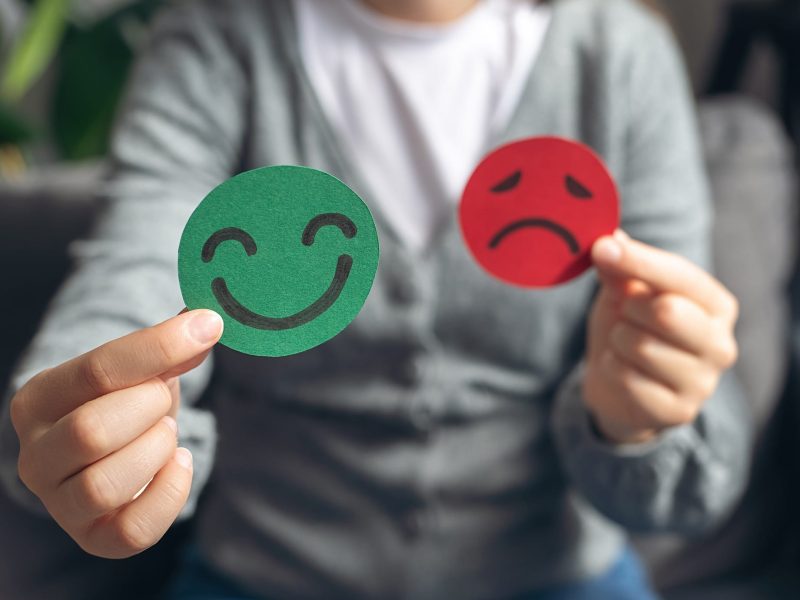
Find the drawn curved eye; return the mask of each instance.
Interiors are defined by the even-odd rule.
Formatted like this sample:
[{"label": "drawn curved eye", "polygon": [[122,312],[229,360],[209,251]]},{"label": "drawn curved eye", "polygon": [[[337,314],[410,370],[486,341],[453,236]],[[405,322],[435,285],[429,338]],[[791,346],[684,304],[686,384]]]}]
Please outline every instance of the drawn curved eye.
[{"label": "drawn curved eye", "polygon": [[517,187],[521,179],[522,174],[519,169],[512,174],[490,189],[492,193],[501,193],[506,192],[512,190]]},{"label": "drawn curved eye", "polygon": [[592,192],[570,175],[565,175],[565,186],[569,194],[578,199],[583,200],[591,199],[593,196]]},{"label": "drawn curved eye", "polygon": [[201,251],[201,257],[203,261],[207,263],[212,260],[218,246],[222,243],[228,241],[235,241],[241,244],[249,257],[256,253],[257,249],[256,243],[250,235],[242,229],[234,227],[230,227],[219,230],[210,236],[204,245]]},{"label": "drawn curved eye", "polygon": [[321,228],[328,225],[338,227],[347,239],[353,238],[357,232],[357,228],[351,219],[339,213],[324,213],[312,218],[307,225],[302,235],[302,243],[307,246],[313,245],[317,231]]}]

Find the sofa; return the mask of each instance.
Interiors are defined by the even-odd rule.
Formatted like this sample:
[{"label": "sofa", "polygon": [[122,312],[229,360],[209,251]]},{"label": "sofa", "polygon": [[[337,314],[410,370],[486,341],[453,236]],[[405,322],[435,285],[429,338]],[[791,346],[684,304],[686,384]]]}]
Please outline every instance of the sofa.
[{"label": "sofa", "polygon": [[[691,541],[663,534],[635,539],[662,594],[670,600],[761,598],[800,598],[797,510],[800,445],[794,433],[798,424],[795,387],[787,384],[791,371],[789,282],[794,274],[797,182],[793,152],[776,118],[766,109],[741,97],[703,101],[698,114],[716,209],[714,248],[718,275],[740,298],[742,311],[738,331],[742,357],[735,368],[751,400],[758,436],[749,491],[735,511],[713,532]],[[67,247],[88,232],[99,206],[94,194],[103,170],[101,165],[86,165],[65,170],[51,170],[22,182],[0,184],[0,267],[4,276],[0,307],[7,318],[0,346],[0,388],[4,386],[15,359],[26,345],[49,299],[69,270]],[[126,561],[108,561],[87,556],[48,518],[23,512],[0,490],[0,597],[5,600],[88,600],[156,598],[175,566],[182,546],[191,535],[191,522],[173,528],[157,547]]]}]

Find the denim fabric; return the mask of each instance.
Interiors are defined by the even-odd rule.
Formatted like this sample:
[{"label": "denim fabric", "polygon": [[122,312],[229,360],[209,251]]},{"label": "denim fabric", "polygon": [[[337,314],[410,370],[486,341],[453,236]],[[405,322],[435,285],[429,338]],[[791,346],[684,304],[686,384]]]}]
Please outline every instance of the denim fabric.
[{"label": "denim fabric", "polygon": [[[625,600],[657,600],[658,597],[651,588],[644,570],[636,554],[630,548],[626,548],[613,567],[603,575],[583,581],[552,587],[520,597],[513,600],[595,600],[602,599]],[[183,567],[174,580],[164,600],[262,600],[264,599],[244,592],[236,584],[207,566],[194,548],[187,553]]]}]

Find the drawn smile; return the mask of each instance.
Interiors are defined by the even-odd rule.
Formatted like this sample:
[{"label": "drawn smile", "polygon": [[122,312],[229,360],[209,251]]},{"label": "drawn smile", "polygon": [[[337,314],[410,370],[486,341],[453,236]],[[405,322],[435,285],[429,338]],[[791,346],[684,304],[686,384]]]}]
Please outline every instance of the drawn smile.
[{"label": "drawn smile", "polygon": [[580,247],[578,242],[574,235],[564,227],[550,220],[541,218],[525,218],[510,223],[493,236],[489,243],[489,249],[496,249],[506,237],[520,230],[531,228],[539,228],[547,230],[557,235],[562,238],[569,248],[570,252],[574,255],[580,254]]},{"label": "drawn smile", "polygon": [[342,291],[349,276],[353,261],[352,257],[348,255],[340,255],[338,260],[334,276],[327,290],[313,303],[295,314],[281,318],[263,316],[250,310],[233,297],[224,279],[220,277],[214,279],[211,286],[214,295],[219,304],[228,315],[247,326],[262,330],[277,331],[291,329],[305,324],[315,319],[330,308],[335,303]]},{"label": "drawn smile", "polygon": [[[238,301],[231,292],[224,278],[218,277],[212,281],[211,286],[213,294],[220,306],[229,316],[243,324],[256,329],[274,331],[278,331],[296,328],[312,321],[328,310],[338,299],[349,277],[354,259],[346,253],[339,256],[332,280],[325,292],[313,303],[296,313],[289,316],[280,318],[264,316],[251,310]],[[240,228],[229,227],[218,230],[210,236],[202,248],[201,259],[208,264],[213,259],[218,246],[227,241],[236,241],[242,246],[249,257],[257,252],[256,243],[252,236]],[[312,246],[320,228],[329,225],[337,227],[347,239],[352,239],[357,233],[356,225],[347,217],[338,213],[324,213],[311,219],[304,230],[301,239],[303,245]]]}]

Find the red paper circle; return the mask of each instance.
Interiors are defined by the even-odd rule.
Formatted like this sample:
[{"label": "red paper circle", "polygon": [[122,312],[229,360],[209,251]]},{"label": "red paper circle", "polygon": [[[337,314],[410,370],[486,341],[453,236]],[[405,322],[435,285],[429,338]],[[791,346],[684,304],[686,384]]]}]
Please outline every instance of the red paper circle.
[{"label": "red paper circle", "polygon": [[588,147],[575,141],[554,137],[540,137],[513,142],[497,149],[484,158],[471,177],[462,196],[459,212],[462,234],[473,257],[491,275],[513,285],[532,288],[558,285],[577,277],[591,266],[590,249],[599,237],[613,233],[619,224],[619,199],[615,183],[601,159]]}]

